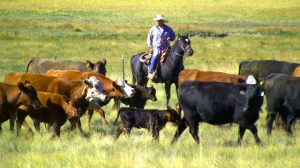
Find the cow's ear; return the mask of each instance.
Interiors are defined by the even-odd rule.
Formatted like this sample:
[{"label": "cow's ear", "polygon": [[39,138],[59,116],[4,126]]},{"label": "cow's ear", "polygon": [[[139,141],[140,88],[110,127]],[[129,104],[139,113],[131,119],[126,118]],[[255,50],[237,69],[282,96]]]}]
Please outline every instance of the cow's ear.
[{"label": "cow's ear", "polygon": [[87,60],[86,63],[86,67],[92,69],[94,68],[94,65],[91,61]]},{"label": "cow's ear", "polygon": [[26,87],[31,87],[31,83],[27,80],[25,80],[24,83]]},{"label": "cow's ear", "polygon": [[21,82],[19,82],[18,85],[19,90],[23,91],[25,89],[25,85]]},{"label": "cow's ear", "polygon": [[106,65],[107,62],[106,59],[102,59],[101,63],[104,65]]},{"label": "cow's ear", "polygon": [[167,108],[168,110],[172,110],[172,109],[168,104]]}]

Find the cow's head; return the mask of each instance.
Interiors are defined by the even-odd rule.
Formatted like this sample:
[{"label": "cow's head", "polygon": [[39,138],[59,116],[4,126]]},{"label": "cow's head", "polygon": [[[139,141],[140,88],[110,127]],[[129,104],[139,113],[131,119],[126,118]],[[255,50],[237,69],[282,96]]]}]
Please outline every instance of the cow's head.
[{"label": "cow's head", "polygon": [[101,74],[105,76],[106,74],[106,61],[105,59],[101,59],[103,60],[99,61],[96,63],[95,64],[88,60],[87,59],[86,64],[87,68],[90,68],[90,70]]},{"label": "cow's head", "polygon": [[127,81],[118,80],[117,78],[116,82],[119,87],[120,87],[126,98],[132,97],[134,95],[135,91],[135,89],[127,84]]},{"label": "cow's head", "polygon": [[153,101],[157,101],[156,93],[156,89],[152,86],[154,85],[151,85],[146,87],[147,95],[148,97],[147,98]]},{"label": "cow's head", "polygon": [[173,109],[169,106],[167,106],[166,115],[167,122],[171,122],[176,124],[180,124],[179,123],[181,119],[179,115],[176,111],[177,110]]},{"label": "cow's head", "polygon": [[96,78],[97,77],[92,76],[87,79],[84,80],[84,82],[86,85],[87,90],[86,95],[86,100],[89,101],[90,105],[98,107],[102,107],[99,105],[99,101],[104,102],[108,100],[110,98],[105,94],[102,83]]},{"label": "cow's head", "polygon": [[33,107],[35,110],[40,108],[41,106],[41,104],[37,96],[37,93],[33,86],[31,85],[29,81],[26,80],[24,83],[20,82],[18,83],[18,87],[21,92],[21,94],[18,100],[17,104],[20,104],[25,105],[31,107]]}]

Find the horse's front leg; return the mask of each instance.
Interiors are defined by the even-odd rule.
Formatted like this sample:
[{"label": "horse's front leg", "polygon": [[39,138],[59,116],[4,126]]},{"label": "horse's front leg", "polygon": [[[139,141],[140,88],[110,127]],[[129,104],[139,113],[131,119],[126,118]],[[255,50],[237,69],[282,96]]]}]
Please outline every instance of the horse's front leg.
[{"label": "horse's front leg", "polygon": [[165,91],[167,100],[166,103],[167,108],[169,105],[170,97],[171,97],[170,93],[171,85],[170,83],[165,83]]}]

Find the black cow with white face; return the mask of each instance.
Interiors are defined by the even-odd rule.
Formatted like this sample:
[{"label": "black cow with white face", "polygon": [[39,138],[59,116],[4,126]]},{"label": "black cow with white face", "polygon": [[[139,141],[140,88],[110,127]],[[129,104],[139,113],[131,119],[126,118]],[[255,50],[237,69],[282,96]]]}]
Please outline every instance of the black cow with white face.
[{"label": "black cow with white face", "polygon": [[198,129],[199,122],[204,122],[215,125],[230,123],[235,123],[239,125],[239,130],[238,143],[240,144],[246,129],[250,130],[254,136],[256,143],[260,143],[255,124],[259,117],[259,112],[263,103],[263,96],[261,95],[262,91],[261,87],[257,85],[245,84],[232,84],[211,82],[189,81],[184,81],[179,88],[179,102],[184,112],[184,116],[179,125],[172,142],[173,143],[177,140],[184,130],[188,127],[191,134],[197,144],[199,144]]},{"label": "black cow with white face", "polygon": [[134,85],[130,85],[133,89],[134,87],[135,92],[133,96],[129,98],[120,98],[120,101],[126,105],[127,105],[130,107],[132,107],[144,109],[145,106],[148,99],[149,100],[155,101],[157,100],[156,93],[156,89],[152,86],[146,86]]},{"label": "black cow with white face", "polygon": [[255,61],[244,61],[240,63],[239,68],[239,75],[248,76],[248,75],[252,75],[257,79],[262,79],[266,78],[269,74],[274,73],[280,73],[290,75],[292,75],[296,67],[300,66],[300,64],[296,63],[287,62],[283,61],[269,60],[257,60]]},{"label": "black cow with white face", "polygon": [[289,135],[292,135],[292,131],[291,127],[295,121],[297,117],[300,118],[300,78],[298,78],[283,74],[270,74],[264,81],[265,92],[267,100],[267,109],[268,113],[267,120],[267,135],[271,135],[272,128],[273,122],[277,115],[279,115],[282,121],[282,125]]}]

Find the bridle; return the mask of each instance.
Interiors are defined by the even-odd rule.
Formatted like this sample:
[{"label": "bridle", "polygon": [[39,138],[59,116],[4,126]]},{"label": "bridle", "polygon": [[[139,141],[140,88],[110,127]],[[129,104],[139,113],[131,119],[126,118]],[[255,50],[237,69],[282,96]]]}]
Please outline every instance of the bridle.
[{"label": "bridle", "polygon": [[182,43],[178,38],[179,44],[179,45],[184,52],[183,55],[176,52],[174,53],[177,55],[184,57],[186,52],[190,47],[190,45],[188,45],[185,47],[184,48]]}]

